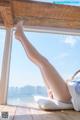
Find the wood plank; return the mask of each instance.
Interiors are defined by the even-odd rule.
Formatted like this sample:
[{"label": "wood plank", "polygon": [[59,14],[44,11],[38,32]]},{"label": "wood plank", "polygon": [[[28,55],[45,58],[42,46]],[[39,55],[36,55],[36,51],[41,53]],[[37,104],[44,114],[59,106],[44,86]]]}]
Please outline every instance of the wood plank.
[{"label": "wood plank", "polygon": [[63,110],[59,111],[61,110],[57,111],[45,111],[37,109],[31,109],[26,107],[22,107],[8,106],[0,106],[0,111],[8,111],[9,113],[9,120],[13,120],[11,119],[18,120],[80,120],[80,112],[78,112],[71,110]]},{"label": "wood plank", "polygon": [[11,6],[11,2],[8,0],[0,0],[0,11],[2,18],[4,22],[4,26],[8,27],[12,27],[13,25],[13,19]]},{"label": "wood plank", "polygon": [[45,118],[45,120],[52,120],[50,119],[46,119],[45,115],[46,116],[48,113],[48,112],[41,110],[37,109],[39,110],[35,109],[31,109],[31,111],[30,111],[32,115],[33,120],[43,120]]},{"label": "wood plank", "polygon": [[9,28],[10,26],[10,29],[13,25],[13,17],[11,9],[11,7],[8,3],[8,6],[3,6],[5,5],[0,6],[0,10],[2,18],[4,22],[4,26],[8,27]]},{"label": "wood plank", "polygon": [[5,25],[5,26],[10,27],[11,27],[19,21],[21,20],[25,20],[25,26],[28,25],[26,26],[43,27],[47,27],[54,28],[52,27],[58,28],[75,29],[80,29],[80,7],[71,6],[65,5],[59,5],[48,3],[35,2],[30,0],[14,0],[10,1],[8,0],[4,0],[4,3],[3,0],[1,0],[0,3],[0,9],[4,8],[1,13],[2,13],[2,18],[1,17],[0,15],[0,25],[3,25],[4,27],[2,20],[1,20],[3,17]]},{"label": "wood plank", "polygon": [[[14,106],[15,107],[11,106],[8,106],[0,105],[0,112],[8,112],[9,116],[8,120],[9,118],[9,120],[13,120],[15,112],[16,112],[16,107]],[[1,117],[1,116],[0,115],[0,117]]]},{"label": "wood plank", "polygon": [[28,109],[23,107],[17,107],[16,109],[16,113],[14,117],[14,120],[33,120],[31,115],[29,107]]},{"label": "wood plank", "polygon": [[36,110],[32,109],[31,112],[33,116],[32,115],[33,119],[34,120],[77,120],[75,119],[79,120],[80,119],[80,115],[79,112],[76,112],[71,110],[57,111],[46,111]]},{"label": "wood plank", "polygon": [[[80,7],[76,7],[64,5],[59,5],[46,3],[44,4],[45,3],[31,2],[27,1],[29,2],[23,2],[25,1],[21,2],[16,0],[13,0],[12,2],[13,4],[14,9],[15,7],[14,11],[16,12],[13,12],[17,15],[26,16],[38,17],[51,18],[59,19],[76,20],[80,20]],[[72,14],[75,13],[77,14]]]},{"label": "wood plank", "polygon": [[8,120],[9,118],[9,120],[13,120],[15,112],[16,112],[16,107],[10,106],[5,106],[3,110],[3,112],[8,112],[9,116]]},{"label": "wood plank", "polygon": [[26,20],[25,25],[34,26],[42,26],[62,28],[78,29],[80,29],[80,7],[76,7],[64,5],[59,5],[48,3],[33,2],[29,1],[21,0],[13,0],[12,2],[13,8],[14,18],[15,22],[17,22],[22,19]]},{"label": "wood plank", "polygon": [[4,107],[3,105],[0,105],[0,120],[1,120],[1,112],[3,111]]}]

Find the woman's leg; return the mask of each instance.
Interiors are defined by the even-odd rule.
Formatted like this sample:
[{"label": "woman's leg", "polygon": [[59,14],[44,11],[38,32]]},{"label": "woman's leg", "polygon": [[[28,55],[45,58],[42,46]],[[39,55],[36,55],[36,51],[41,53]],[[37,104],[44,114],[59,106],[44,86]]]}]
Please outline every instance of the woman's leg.
[{"label": "woman's leg", "polygon": [[48,60],[37,51],[28,40],[25,35],[23,31],[23,29],[22,22],[21,22],[17,24],[16,29],[15,35],[16,37],[22,44],[29,59],[39,67],[44,79],[44,81],[47,85],[50,90],[51,88],[51,90],[53,93],[54,98],[61,101],[68,101],[70,98],[70,94],[66,83],[59,74],[54,67],[50,64]]}]

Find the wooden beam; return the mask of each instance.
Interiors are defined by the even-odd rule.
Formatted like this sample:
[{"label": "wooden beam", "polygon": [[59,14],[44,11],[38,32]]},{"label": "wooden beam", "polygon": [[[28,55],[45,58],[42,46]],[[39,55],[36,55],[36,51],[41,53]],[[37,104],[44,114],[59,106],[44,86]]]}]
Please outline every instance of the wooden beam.
[{"label": "wooden beam", "polygon": [[48,3],[35,2],[30,0],[1,0],[0,3],[0,10],[2,15],[2,18],[1,18],[1,15],[0,17],[0,25],[3,25],[4,26],[2,22],[2,20],[1,20],[3,18],[5,26],[10,27],[11,27],[19,21],[22,20],[26,21],[25,22],[25,27],[26,25],[29,26],[46,27],[50,27],[71,29],[80,29],[80,7],[71,6],[65,5],[60,5]]},{"label": "wooden beam", "polygon": [[13,8],[14,18],[14,22],[16,23],[20,20],[25,20],[25,25],[34,26],[50,27],[63,28],[76,29],[80,29],[80,7],[77,7],[65,5],[59,5],[48,3],[44,3],[36,2],[21,0],[13,0],[12,2]]},{"label": "wooden beam", "polygon": [[0,10],[2,18],[4,22],[4,26],[8,27],[12,27],[13,25],[13,17],[11,8],[11,4],[8,2],[1,2],[0,5]]}]

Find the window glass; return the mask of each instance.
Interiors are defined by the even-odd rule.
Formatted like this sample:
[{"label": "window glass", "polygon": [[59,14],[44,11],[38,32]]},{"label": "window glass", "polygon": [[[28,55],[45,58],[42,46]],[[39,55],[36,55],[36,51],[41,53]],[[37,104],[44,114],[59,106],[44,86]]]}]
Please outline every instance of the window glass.
[{"label": "window glass", "polygon": [[3,53],[4,49],[5,37],[5,30],[1,29],[0,30],[0,78],[1,80],[1,75],[2,65]]},{"label": "window glass", "polygon": [[45,2],[49,3],[62,4],[67,5],[80,6],[80,0],[33,0],[36,1]]},{"label": "window glass", "polygon": [[[26,55],[26,54],[20,42],[13,37],[13,42],[11,59],[10,74],[9,84],[8,95],[8,101],[7,99],[8,104],[21,105],[25,105],[33,102],[33,97],[38,95],[43,96],[47,96],[47,93],[45,85],[41,74],[39,68],[30,61]],[[63,78],[65,80],[70,76],[78,69],[80,69],[80,57],[79,53],[80,49],[80,37],[78,36],[62,35],[46,33],[29,32],[25,32],[26,37],[29,39],[29,40],[41,54],[47,58],[60,74]]]}]

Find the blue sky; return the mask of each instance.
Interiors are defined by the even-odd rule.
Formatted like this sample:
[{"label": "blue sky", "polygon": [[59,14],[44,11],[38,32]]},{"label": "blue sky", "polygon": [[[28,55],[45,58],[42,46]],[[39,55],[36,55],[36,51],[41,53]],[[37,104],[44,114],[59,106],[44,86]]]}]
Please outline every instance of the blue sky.
[{"label": "blue sky", "polygon": [[1,68],[2,62],[3,52],[5,39],[5,31],[4,30],[0,30],[0,37],[1,35],[0,39],[1,37],[0,42],[0,77],[1,75]]},{"label": "blue sky", "polygon": [[65,4],[69,5],[80,6],[80,0],[33,0],[36,1],[47,2],[59,4]]},{"label": "blue sky", "polygon": [[[80,49],[80,37],[78,36],[59,35],[55,34],[41,33],[30,32],[27,32],[25,33],[29,40],[36,48],[36,49],[50,61],[62,76],[65,80],[66,79],[68,75],[69,76],[73,74],[75,71],[76,70],[80,68],[80,57],[79,53]],[[10,86],[18,86],[31,85],[36,85],[34,86],[40,85],[44,85],[43,79],[39,70],[31,61],[27,58],[23,48],[19,41],[15,40],[15,38],[13,35],[13,42],[12,51],[11,60],[10,73],[10,77],[9,82],[10,80]],[[0,34],[1,38],[0,43],[0,74],[1,72],[1,67],[2,59],[4,44],[5,36],[5,32],[2,30],[0,30]],[[57,1],[61,1],[59,0],[54,0]],[[80,1],[78,0],[73,0],[76,1]],[[48,0],[50,1],[52,0]]]},{"label": "blue sky", "polygon": [[[28,32],[24,34],[28,37],[28,38],[31,43],[36,47],[36,49],[50,61],[62,76],[65,80],[66,79],[68,75],[69,76],[73,74],[75,71],[76,70],[80,68],[80,58],[79,54],[80,48],[80,37],[78,36],[59,35],[55,34],[41,33]],[[15,85],[13,86],[19,85],[17,86],[32,85],[36,85],[34,86],[41,85],[45,85],[42,83],[44,83],[40,72],[38,68],[27,58],[23,48],[19,41],[15,40],[15,38],[13,38],[12,56],[11,63],[10,81],[10,86]]]}]

